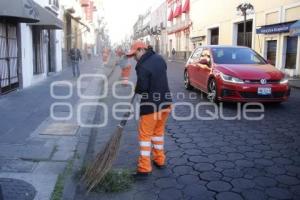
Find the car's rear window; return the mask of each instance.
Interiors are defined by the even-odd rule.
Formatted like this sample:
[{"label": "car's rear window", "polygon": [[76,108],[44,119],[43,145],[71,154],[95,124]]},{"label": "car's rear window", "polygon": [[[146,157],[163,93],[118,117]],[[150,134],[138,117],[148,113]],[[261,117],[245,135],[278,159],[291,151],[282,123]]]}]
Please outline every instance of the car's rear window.
[{"label": "car's rear window", "polygon": [[248,48],[242,48],[218,47],[216,48],[212,48],[212,51],[214,62],[218,64],[266,64],[266,61],[258,54],[254,51]]}]

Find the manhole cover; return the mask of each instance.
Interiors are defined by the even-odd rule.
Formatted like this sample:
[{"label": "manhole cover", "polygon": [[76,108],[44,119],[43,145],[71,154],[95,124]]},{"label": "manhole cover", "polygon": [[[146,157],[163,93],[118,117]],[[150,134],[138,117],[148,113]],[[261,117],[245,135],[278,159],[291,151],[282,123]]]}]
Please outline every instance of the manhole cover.
[{"label": "manhole cover", "polygon": [[33,200],[36,194],[36,191],[34,187],[30,184],[22,180],[7,178],[0,178],[0,200]]}]

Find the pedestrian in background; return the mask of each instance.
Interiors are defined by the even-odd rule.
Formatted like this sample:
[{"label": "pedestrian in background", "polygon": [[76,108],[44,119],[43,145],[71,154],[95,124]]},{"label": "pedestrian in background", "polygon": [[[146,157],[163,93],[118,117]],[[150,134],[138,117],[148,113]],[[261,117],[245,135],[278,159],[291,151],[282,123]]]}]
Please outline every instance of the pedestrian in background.
[{"label": "pedestrian in background", "polygon": [[118,57],[117,65],[121,68],[121,76],[122,84],[127,87],[129,79],[131,71],[131,64],[129,60],[130,58],[126,56],[124,49],[122,47],[118,47],[116,51],[116,54]]},{"label": "pedestrian in background", "polygon": [[126,56],[134,57],[137,62],[136,66],[137,80],[135,91],[135,93],[141,95],[140,110],[140,117],[138,129],[138,135],[140,147],[140,154],[138,159],[138,163],[136,177],[143,177],[147,176],[152,172],[151,155],[152,155],[153,164],[159,168],[164,168],[166,164],[166,158],[164,150],[164,137],[166,124],[171,108],[172,101],[167,78],[167,65],[163,58],[142,42],[137,41],[132,44],[131,50]]},{"label": "pedestrian in background", "polygon": [[106,64],[108,63],[109,58],[110,54],[110,50],[107,48],[105,48],[103,52],[102,59],[103,59],[103,63]]},{"label": "pedestrian in background", "polygon": [[175,61],[175,56],[176,52],[174,47],[172,50],[172,61]]},{"label": "pedestrian in background", "polygon": [[88,60],[91,60],[92,54],[92,48],[90,47],[88,47],[87,52]]},{"label": "pedestrian in background", "polygon": [[69,55],[71,62],[72,66],[73,74],[74,77],[78,77],[80,76],[79,61],[82,60],[82,56],[80,50],[74,46],[74,48],[70,49]]}]

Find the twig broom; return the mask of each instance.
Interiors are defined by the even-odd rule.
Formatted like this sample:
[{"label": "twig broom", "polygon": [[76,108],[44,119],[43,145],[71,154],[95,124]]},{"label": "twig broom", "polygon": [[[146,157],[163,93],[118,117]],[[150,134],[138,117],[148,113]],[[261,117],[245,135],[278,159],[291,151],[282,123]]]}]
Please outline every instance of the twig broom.
[{"label": "twig broom", "polygon": [[[87,188],[87,193],[89,193],[93,188],[99,184],[104,177],[109,171],[110,170],[115,159],[116,159],[119,148],[123,130],[131,113],[131,110],[124,114],[123,119],[116,128],[115,131],[108,142],[102,150],[96,155],[96,159],[88,166],[86,171],[82,178],[82,181],[86,184]],[[132,97],[131,102],[132,106],[135,99],[136,94]]]}]

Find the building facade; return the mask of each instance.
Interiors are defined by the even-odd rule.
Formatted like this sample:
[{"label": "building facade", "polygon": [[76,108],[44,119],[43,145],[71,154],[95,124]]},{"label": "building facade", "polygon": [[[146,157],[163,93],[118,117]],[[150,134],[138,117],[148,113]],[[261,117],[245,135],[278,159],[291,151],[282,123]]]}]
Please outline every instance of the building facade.
[{"label": "building facade", "polygon": [[150,29],[150,43],[153,47],[155,51],[163,55],[167,55],[167,28],[166,30],[167,24],[167,2],[164,2],[157,7],[153,9],[152,10],[151,14]]},{"label": "building facade", "polygon": [[150,27],[151,15],[151,9],[149,9],[143,14],[139,15],[139,16],[133,27],[133,40],[140,40],[148,44],[150,44],[151,37],[150,39],[151,31]]},{"label": "building facade", "polygon": [[190,34],[192,25],[192,21],[190,15],[190,7],[194,5],[190,4],[190,0],[167,0],[167,16],[168,24],[167,29],[168,39],[168,43],[167,47],[168,51],[168,55],[171,55],[172,50],[175,49],[177,57],[184,59],[186,59],[190,54],[191,49],[190,44],[191,46],[190,39]]},{"label": "building facade", "polygon": [[62,22],[59,15],[59,5],[57,0],[22,1],[18,0],[14,1],[4,0],[0,2],[1,11],[0,9],[0,45],[1,49],[0,54],[0,95],[19,88],[25,88],[45,78],[52,73],[58,72],[62,70],[61,57],[61,36]]},{"label": "building facade", "polygon": [[61,0],[61,15],[63,16],[64,28],[63,27],[64,32],[62,36],[63,40],[62,50],[63,58],[63,66],[70,66],[70,60],[68,54],[71,48],[75,47],[80,49],[83,53],[85,51],[86,41],[88,37],[90,31],[91,31],[87,21],[93,19],[92,11],[94,8],[92,3],[88,0]]},{"label": "building facade", "polygon": [[[256,0],[250,1],[254,8],[253,12],[248,13],[246,25],[246,45],[254,49],[278,68],[291,76],[300,76],[300,39],[298,35],[292,36],[288,28],[300,19],[300,0],[272,0],[272,2]],[[190,41],[193,48],[202,45],[212,44],[231,45],[243,45],[244,19],[237,11],[237,6],[244,2],[239,0],[226,1],[210,0],[212,1],[196,0],[191,0],[190,18],[192,22]],[[211,14],[217,10],[219,14]]]}]

